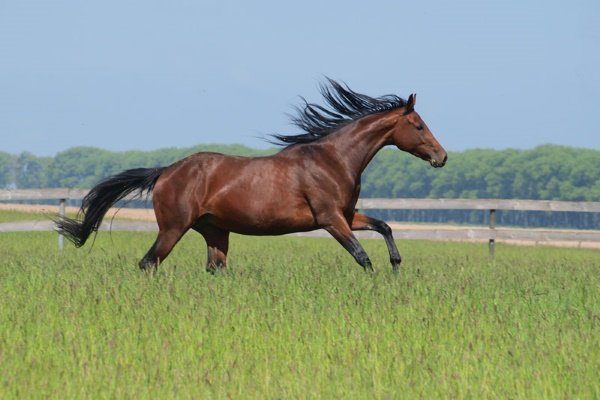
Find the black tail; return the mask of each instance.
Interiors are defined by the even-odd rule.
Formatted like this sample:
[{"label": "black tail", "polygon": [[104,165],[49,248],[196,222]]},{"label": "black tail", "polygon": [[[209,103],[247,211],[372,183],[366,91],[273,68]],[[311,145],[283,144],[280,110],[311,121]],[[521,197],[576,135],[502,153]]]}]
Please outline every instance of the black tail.
[{"label": "black tail", "polygon": [[138,191],[140,195],[144,192],[148,193],[152,191],[157,180],[165,168],[142,168],[127,170],[104,180],[97,185],[84,197],[78,217],[83,216],[82,220],[64,217],[60,217],[55,221],[57,230],[78,247],[83,246],[90,235],[99,229],[103,218],[109,208],[117,202],[133,192]]}]

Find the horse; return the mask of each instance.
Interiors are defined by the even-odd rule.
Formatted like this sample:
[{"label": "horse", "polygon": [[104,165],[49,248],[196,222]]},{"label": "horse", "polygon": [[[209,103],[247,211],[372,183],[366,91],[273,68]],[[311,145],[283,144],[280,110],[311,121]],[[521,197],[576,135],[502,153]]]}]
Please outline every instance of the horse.
[{"label": "horse", "polygon": [[281,151],[269,156],[255,157],[232,156],[211,152],[198,152],[166,167],[130,169],[103,180],[86,195],[76,218],[58,217],[55,221],[57,230],[78,247],[83,246],[90,235],[98,230],[106,211],[117,202],[132,194],[153,193],[152,200],[159,230],[156,239],[138,265],[143,270],[157,268],[187,231],[191,229],[204,236],[207,247],[206,270],[213,273],[226,268],[230,232],[246,235],[278,235],[324,229],[343,246],[366,271],[373,271],[372,262],[352,231],[372,230],[382,235],[387,246],[393,271],[398,273],[401,257],[388,224],[358,212],[355,208],[361,188],[361,174],[378,151],[385,146],[392,145],[426,161],[436,168],[444,167],[448,155],[415,109],[416,95],[412,93],[406,100],[396,95],[373,97],[353,91],[349,86],[328,78],[319,86],[326,105],[303,102],[292,122],[304,132],[294,135],[272,134],[269,141],[282,147]]}]

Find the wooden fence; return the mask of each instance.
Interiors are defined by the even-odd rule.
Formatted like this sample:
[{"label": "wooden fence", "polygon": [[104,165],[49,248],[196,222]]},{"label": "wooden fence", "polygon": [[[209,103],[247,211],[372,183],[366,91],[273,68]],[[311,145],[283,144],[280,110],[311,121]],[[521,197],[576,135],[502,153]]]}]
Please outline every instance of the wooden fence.
[{"label": "wooden fence", "polygon": [[[447,228],[439,228],[428,226],[400,230],[393,229],[394,238],[452,240],[487,240],[490,253],[493,257],[496,239],[542,242],[573,242],[577,243],[590,242],[600,243],[600,231],[578,230],[532,229],[497,228],[495,222],[496,210],[563,212],[600,212],[600,202],[577,202],[534,200],[488,199],[397,199],[363,198],[358,201],[357,208],[361,210],[377,209],[416,210],[481,210],[489,214],[489,227],[480,227],[458,226]],[[89,190],[77,189],[20,189],[18,190],[0,190],[0,201],[58,200],[59,204],[58,213],[64,216],[66,200],[81,200]],[[53,230],[51,222],[0,223],[0,232],[31,230]],[[118,221],[109,226],[105,224],[101,229],[144,231],[157,229],[155,223],[145,222],[126,222]],[[360,232],[359,237],[377,237],[373,232]],[[323,236],[324,232],[307,233],[312,236]],[[63,237],[59,234],[59,249],[63,247]]]}]

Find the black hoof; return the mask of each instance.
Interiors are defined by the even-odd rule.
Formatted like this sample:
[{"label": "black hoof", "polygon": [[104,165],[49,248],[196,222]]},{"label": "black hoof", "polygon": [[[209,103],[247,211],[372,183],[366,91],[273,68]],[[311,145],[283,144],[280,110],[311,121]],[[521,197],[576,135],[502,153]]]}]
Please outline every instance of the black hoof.
[{"label": "black hoof", "polygon": [[369,273],[373,273],[375,272],[373,267],[371,263],[369,263],[364,266],[364,268],[365,272]]},{"label": "black hoof", "polygon": [[153,271],[157,269],[157,265],[153,263],[149,263],[141,262],[138,265],[140,270],[145,271]]}]

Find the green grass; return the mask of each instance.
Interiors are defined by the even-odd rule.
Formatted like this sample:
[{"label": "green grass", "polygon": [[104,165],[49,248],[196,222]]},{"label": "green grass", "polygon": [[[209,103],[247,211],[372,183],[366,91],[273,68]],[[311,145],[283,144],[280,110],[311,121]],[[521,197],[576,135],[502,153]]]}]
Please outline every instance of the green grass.
[{"label": "green grass", "polygon": [[0,398],[495,398],[599,398],[600,353],[600,251],[498,246],[494,263],[488,261],[486,245],[414,241],[399,242],[405,265],[400,276],[392,275],[383,241],[363,240],[378,272],[372,276],[364,273],[332,239],[232,237],[229,272],[214,276],[204,272],[205,250],[200,236],[189,233],[155,275],[140,272],[135,265],[154,238],[150,233],[100,233],[92,250],[67,248],[63,255],[56,254],[56,237],[50,233],[2,234],[0,241]]},{"label": "green grass", "polygon": [[6,222],[25,221],[36,221],[51,220],[49,219],[55,215],[51,213],[30,213],[18,211],[6,210],[0,210],[0,223]]}]

